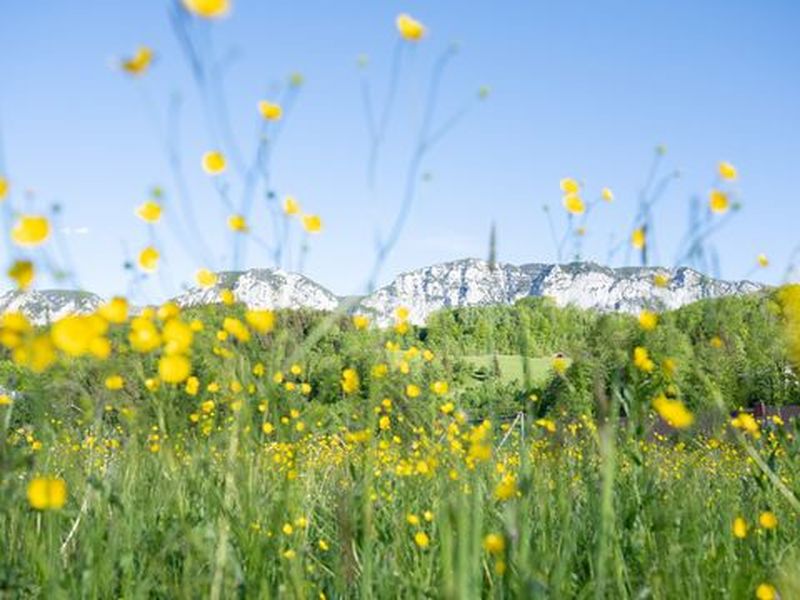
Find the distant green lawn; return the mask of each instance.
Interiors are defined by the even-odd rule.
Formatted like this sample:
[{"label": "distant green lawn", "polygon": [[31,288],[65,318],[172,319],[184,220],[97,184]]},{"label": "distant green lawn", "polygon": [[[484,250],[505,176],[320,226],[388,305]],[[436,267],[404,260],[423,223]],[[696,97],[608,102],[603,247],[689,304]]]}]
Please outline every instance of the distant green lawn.
[{"label": "distant green lawn", "polygon": [[[524,380],[523,364],[527,361],[528,369],[531,383],[538,384],[547,380],[552,373],[552,357],[524,357],[520,355],[501,355],[496,355],[500,371],[501,381],[509,383],[515,380],[521,384]],[[461,357],[476,369],[482,369],[491,374],[493,368],[495,355],[487,354],[483,355],[469,355]]]}]

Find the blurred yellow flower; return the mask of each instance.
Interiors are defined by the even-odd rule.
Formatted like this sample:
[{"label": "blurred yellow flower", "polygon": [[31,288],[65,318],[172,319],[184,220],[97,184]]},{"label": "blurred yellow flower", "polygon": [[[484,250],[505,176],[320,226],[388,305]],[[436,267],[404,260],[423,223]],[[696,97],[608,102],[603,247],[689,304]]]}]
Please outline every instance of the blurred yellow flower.
[{"label": "blurred yellow flower", "polygon": [[357,371],[351,368],[347,368],[342,373],[341,385],[342,389],[345,394],[351,394],[355,392],[359,389],[360,380]]},{"label": "blurred yellow flower", "polygon": [[224,172],[226,168],[226,160],[224,155],[218,151],[208,151],[202,155],[202,169],[208,174],[214,176],[218,175]]},{"label": "blurred yellow flower", "polygon": [[66,483],[63,479],[50,477],[35,477],[29,483],[27,489],[27,496],[30,506],[37,510],[59,510],[65,505],[67,498],[68,492]]},{"label": "blurred yellow flower", "polygon": [[719,214],[723,214],[728,211],[730,204],[728,196],[725,192],[718,190],[712,190],[709,195],[709,207],[712,212]]},{"label": "blurred yellow flower", "polygon": [[736,170],[735,166],[728,162],[723,161],[718,164],[718,171],[719,175],[722,179],[729,180],[733,180],[737,179],[738,175],[737,168]]},{"label": "blurred yellow flower", "polygon": [[757,255],[757,262],[760,267],[765,268],[769,266],[769,260],[766,254],[761,253]]},{"label": "blurred yellow flower", "polygon": [[248,310],[245,314],[245,319],[249,326],[259,333],[265,334],[270,332],[274,329],[275,321],[275,314],[269,310]]},{"label": "blurred yellow flower", "polygon": [[214,286],[217,282],[218,278],[217,274],[205,268],[201,268],[196,272],[195,279],[197,283],[200,287],[206,288]]},{"label": "blurred yellow flower", "polygon": [[140,46],[133,56],[122,60],[120,64],[123,70],[129,74],[136,76],[144,74],[148,70],[152,63],[154,57],[154,53],[152,49],[146,46]]},{"label": "blurred yellow flower", "polygon": [[23,246],[36,246],[46,241],[50,233],[50,223],[46,217],[38,215],[21,215],[13,227],[11,234],[12,240],[17,244]]},{"label": "blurred yellow flower", "polygon": [[424,25],[409,15],[404,13],[399,15],[396,19],[396,26],[398,31],[403,38],[410,41],[418,41],[422,39],[426,33],[426,29]]},{"label": "blurred yellow flower", "polygon": [[670,279],[668,275],[660,273],[653,276],[653,282],[656,287],[663,288],[667,287],[669,285]]},{"label": "blurred yellow flower", "polygon": [[563,199],[563,205],[566,210],[571,214],[576,215],[582,215],[585,211],[585,205],[582,199],[576,194],[567,194]]},{"label": "blurred yellow flower", "polygon": [[416,398],[420,395],[421,391],[418,385],[412,384],[408,384],[405,391],[406,395],[410,398]]},{"label": "blurred yellow flower", "polygon": [[156,223],[160,220],[162,212],[162,207],[156,202],[152,200],[148,200],[136,208],[135,214],[141,219],[149,223]]},{"label": "blurred yellow flower", "polygon": [[110,390],[118,390],[122,389],[124,385],[124,381],[121,375],[112,375],[107,377],[105,381],[105,387]]},{"label": "blurred yellow flower", "polygon": [[0,202],[6,199],[9,191],[10,185],[8,179],[0,175]]},{"label": "blurred yellow flower", "polygon": [[635,367],[645,372],[652,372],[655,366],[653,362],[650,358],[647,349],[643,347],[635,347],[633,355],[633,362]]},{"label": "blurred yellow flower", "polygon": [[414,541],[417,546],[423,549],[427,548],[429,546],[430,542],[429,536],[423,531],[418,531],[414,536]]},{"label": "blurred yellow flower", "polygon": [[603,200],[610,203],[614,200],[614,196],[613,192],[610,188],[606,187],[604,187],[601,191],[601,196]]},{"label": "blurred yellow flower", "polygon": [[100,316],[110,323],[119,324],[126,322],[128,317],[129,307],[127,300],[123,297],[117,296],[100,306],[97,311]]},{"label": "blurred yellow flower", "polygon": [[564,195],[577,195],[580,190],[580,185],[575,179],[571,178],[563,178],[560,182],[560,188]]},{"label": "blurred yellow flower", "polygon": [[430,387],[431,391],[438,396],[442,396],[448,393],[449,386],[446,381],[437,380],[432,383]]},{"label": "blurred yellow flower", "polygon": [[319,233],[322,229],[322,221],[320,217],[316,215],[304,215],[302,219],[303,228],[309,233]]},{"label": "blurred yellow flower", "polygon": [[156,248],[149,246],[141,251],[138,258],[138,262],[140,269],[146,272],[153,272],[157,269],[160,256],[160,254]]},{"label": "blurred yellow flower", "polygon": [[232,290],[228,289],[222,289],[220,292],[220,299],[222,303],[226,305],[230,305],[234,304],[236,300],[235,295]]},{"label": "blurred yellow flower", "polygon": [[763,511],[759,516],[759,524],[762,528],[767,529],[773,529],[777,527],[778,521],[776,516],[773,512],[769,511]]},{"label": "blurred yellow flower", "polygon": [[552,360],[552,367],[555,372],[559,375],[563,375],[567,371],[568,365],[567,359],[562,356],[555,356]]},{"label": "blurred yellow flower", "polygon": [[185,356],[180,354],[164,355],[159,359],[158,370],[160,379],[167,383],[180,383],[186,380],[191,375],[191,365],[190,360]]},{"label": "blurred yellow flower", "polygon": [[748,530],[747,524],[745,520],[741,517],[736,517],[732,524],[732,532],[734,536],[739,539],[743,539],[747,536]]},{"label": "blurred yellow flower", "polygon": [[231,9],[231,0],[182,0],[182,3],[186,10],[200,17],[210,19],[219,18],[227,16]]},{"label": "blurred yellow flower", "polygon": [[685,406],[681,400],[677,399],[669,399],[663,394],[659,394],[653,401],[653,407],[658,412],[662,419],[674,428],[681,429],[689,427],[694,421],[694,415]]},{"label": "blurred yellow flower", "polygon": [[289,216],[299,214],[300,210],[300,205],[298,201],[292,196],[288,196],[284,199],[283,206],[283,212]]},{"label": "blurred yellow flower", "polygon": [[770,584],[766,583],[762,583],[758,585],[755,594],[757,600],[777,600],[778,597],[776,588]]},{"label": "blurred yellow flower", "polygon": [[631,236],[631,245],[636,249],[641,249],[645,247],[646,241],[646,236],[644,231],[642,228],[638,228],[634,230]]},{"label": "blurred yellow flower", "polygon": [[364,330],[369,326],[370,320],[366,315],[354,315],[352,318],[353,326],[358,330]]},{"label": "blurred yellow flower", "polygon": [[276,103],[273,103],[263,100],[258,102],[258,108],[259,112],[264,119],[273,121],[281,119],[282,114],[282,109],[280,105]]},{"label": "blurred yellow flower", "polygon": [[501,534],[491,533],[485,536],[483,542],[483,546],[486,552],[490,554],[501,554],[505,549],[505,539]]},{"label": "blurred yellow flower", "polygon": [[657,314],[647,310],[642,310],[639,315],[638,320],[641,328],[646,331],[650,331],[654,330],[657,326],[658,322],[658,316]]},{"label": "blurred yellow flower", "polygon": [[246,218],[242,215],[238,214],[230,215],[227,221],[228,226],[232,231],[240,233],[245,233],[249,230]]},{"label": "blurred yellow flower", "polygon": [[16,283],[18,288],[22,290],[25,290],[31,286],[35,278],[35,269],[33,263],[28,260],[16,260],[7,271],[8,276]]}]

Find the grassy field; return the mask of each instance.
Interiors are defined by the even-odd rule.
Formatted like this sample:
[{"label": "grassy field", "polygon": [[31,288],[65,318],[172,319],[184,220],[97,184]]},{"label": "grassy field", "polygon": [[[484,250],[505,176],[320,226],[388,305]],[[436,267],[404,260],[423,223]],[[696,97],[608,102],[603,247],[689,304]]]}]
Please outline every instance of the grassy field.
[{"label": "grassy field", "polygon": [[476,369],[476,383],[484,373],[489,374],[493,373],[496,365],[499,369],[499,378],[506,383],[518,382],[523,384],[526,380],[526,372],[531,383],[541,384],[547,380],[553,373],[551,357],[524,357],[520,355],[486,354],[482,355],[466,355],[462,358]]}]

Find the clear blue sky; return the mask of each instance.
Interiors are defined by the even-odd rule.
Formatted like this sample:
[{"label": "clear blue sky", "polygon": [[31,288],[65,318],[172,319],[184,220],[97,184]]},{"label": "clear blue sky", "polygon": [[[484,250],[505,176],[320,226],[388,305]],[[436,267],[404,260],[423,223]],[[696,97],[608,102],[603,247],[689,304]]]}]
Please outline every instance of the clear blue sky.
[{"label": "clear blue sky", "polygon": [[[722,257],[722,275],[733,278],[748,275],[759,252],[768,254],[773,266],[754,275],[766,281],[779,281],[790,251],[798,243],[800,146],[800,3],[793,0],[606,0],[542,1],[236,0],[233,15],[210,28],[216,49],[235,51],[225,86],[234,126],[246,149],[252,149],[256,101],[268,95],[293,71],[303,72],[306,82],[285,127],[273,161],[273,183],[279,194],[294,194],[305,208],[323,215],[325,232],[312,240],[305,273],[340,294],[360,292],[373,257],[375,230],[388,227],[388,214],[397,209],[413,131],[418,127],[423,96],[432,62],[452,40],[460,41],[460,52],[448,71],[438,107],[443,119],[485,84],[493,90],[428,157],[422,169],[433,177],[421,187],[403,236],[383,271],[382,282],[400,271],[466,256],[486,256],[490,222],[497,222],[499,259],[517,263],[556,260],[541,206],[550,202],[560,218],[558,181],[573,175],[594,192],[610,185],[617,198],[590,223],[584,254],[604,262],[610,234],[625,237],[656,143],[668,147],[665,165],[683,173],[657,211],[659,259],[670,264],[686,226],[689,195],[708,193],[718,160],[731,160],[740,170],[741,213],[714,239]],[[227,239],[217,193],[199,168],[199,156],[210,146],[196,92],[167,17],[167,0],[88,0],[9,3],[0,22],[0,117],[7,174],[17,189],[35,189],[34,206],[62,203],[66,238],[83,286],[104,294],[125,291],[124,244],[133,252],[147,243],[146,230],[131,212],[157,183],[174,202],[173,184],[155,131],[151,127],[140,86],[163,111],[173,91],[184,96],[182,152],[200,226],[209,243],[224,250]],[[395,41],[394,17],[405,10],[427,24],[430,35],[406,58],[374,196],[366,184],[367,134],[355,58],[368,54],[375,93],[383,94]],[[188,280],[203,260],[184,254],[161,225],[169,278],[148,283],[148,296],[156,300]],[[139,86],[111,67],[117,57],[131,53],[140,43],[154,47],[159,60]],[[270,266],[269,258],[253,245],[247,266]],[[273,231],[266,222],[253,222],[265,238]]]}]

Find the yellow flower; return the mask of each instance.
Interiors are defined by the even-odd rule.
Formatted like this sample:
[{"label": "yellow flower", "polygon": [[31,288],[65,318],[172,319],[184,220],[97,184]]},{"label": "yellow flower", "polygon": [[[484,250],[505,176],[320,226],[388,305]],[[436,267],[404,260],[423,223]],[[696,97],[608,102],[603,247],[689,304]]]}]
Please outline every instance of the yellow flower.
[{"label": "yellow flower", "polygon": [[391,420],[389,416],[383,415],[385,416],[381,416],[378,423],[380,430],[385,431],[390,429],[391,427]]},{"label": "yellow flower", "polygon": [[614,200],[614,196],[613,192],[610,188],[606,187],[604,187],[601,191],[601,196],[603,200],[609,203],[613,201]]},{"label": "yellow flower", "polygon": [[736,170],[735,166],[728,162],[723,161],[718,164],[718,171],[719,175],[722,179],[729,180],[733,180],[737,179],[738,175],[737,168]]},{"label": "yellow flower", "polygon": [[200,383],[198,378],[194,376],[190,376],[186,381],[185,387],[185,391],[188,395],[193,396],[197,395],[199,391],[199,387]]},{"label": "yellow flower", "polygon": [[747,535],[748,531],[748,527],[746,521],[741,517],[737,517],[733,520],[732,527],[732,532],[735,537],[739,539],[744,539]]},{"label": "yellow flower", "polygon": [[720,349],[724,346],[724,342],[721,337],[717,336],[713,336],[710,340],[709,342],[712,347],[716,349]]},{"label": "yellow flower", "polygon": [[510,473],[506,473],[496,487],[494,493],[496,498],[501,501],[504,501],[516,496],[518,490],[517,485],[516,477]]},{"label": "yellow flower", "polygon": [[718,190],[712,190],[709,195],[709,207],[711,211],[718,214],[722,214],[728,211],[730,204],[728,196],[725,192]]},{"label": "yellow flower", "polygon": [[7,178],[0,175],[0,202],[4,201],[8,194],[10,188],[10,184]]},{"label": "yellow flower", "polygon": [[414,536],[414,540],[416,545],[421,548],[424,549],[428,547],[430,543],[430,539],[428,535],[422,531],[418,531]]},{"label": "yellow flower", "polygon": [[767,529],[773,529],[777,527],[778,521],[776,516],[773,512],[769,511],[763,511],[759,516],[759,524],[762,528]]},{"label": "yellow flower", "polygon": [[152,49],[145,46],[140,46],[133,56],[122,60],[121,65],[122,69],[129,74],[136,76],[144,74],[148,69],[152,63],[154,57],[154,53]]},{"label": "yellow flower", "polygon": [[194,337],[194,333],[189,325],[178,318],[173,318],[166,322],[163,328],[162,333],[165,354],[182,354],[187,352],[191,346]]},{"label": "yellow flower", "polygon": [[315,233],[319,233],[322,229],[322,221],[320,217],[316,215],[304,215],[302,218],[302,225],[306,232],[314,234]]},{"label": "yellow flower", "polygon": [[291,196],[287,196],[284,200],[283,205],[283,212],[288,216],[299,214],[300,210],[300,204],[295,198]]},{"label": "yellow flower", "polygon": [[237,214],[229,216],[227,223],[229,228],[230,229],[235,232],[244,233],[248,231],[248,225],[246,219],[243,215]]},{"label": "yellow flower", "polygon": [[755,593],[757,600],[777,600],[778,597],[776,588],[770,584],[766,583],[761,583],[757,588]]},{"label": "yellow flower", "polygon": [[582,215],[585,211],[585,205],[582,199],[576,194],[569,194],[563,197],[563,203],[564,207],[570,214],[577,215]]},{"label": "yellow flower", "polygon": [[128,338],[131,348],[138,352],[145,353],[150,352],[158,348],[161,344],[161,336],[152,320],[143,316],[132,319]]},{"label": "yellow flower", "polygon": [[140,252],[138,262],[140,269],[146,272],[153,272],[157,269],[160,256],[159,250],[151,246],[148,246]]},{"label": "yellow flower", "polygon": [[418,385],[412,384],[408,384],[405,391],[407,396],[410,398],[416,398],[420,395],[421,391]]},{"label": "yellow flower", "polygon": [[220,292],[220,299],[223,304],[227,305],[231,305],[235,303],[236,299],[234,294],[232,290],[228,289],[222,289]]},{"label": "yellow flower", "polygon": [[27,260],[17,260],[12,264],[7,273],[10,278],[15,281],[19,289],[24,290],[31,286],[35,278],[35,269],[33,263]]},{"label": "yellow flower", "polygon": [[202,169],[208,174],[214,176],[218,175],[224,172],[226,168],[226,160],[224,155],[218,151],[208,151],[202,157]]},{"label": "yellow flower", "polygon": [[359,389],[360,381],[357,371],[351,368],[347,368],[342,373],[341,385],[342,389],[345,394],[351,394],[355,392]]},{"label": "yellow flower", "polygon": [[362,315],[355,315],[352,317],[352,321],[356,329],[361,330],[365,329],[369,326],[370,320],[368,316]]},{"label": "yellow flower", "polygon": [[36,477],[29,482],[27,489],[27,496],[30,506],[37,510],[59,510],[65,505],[68,493],[66,483],[63,479],[50,477]]},{"label": "yellow flower", "polygon": [[420,520],[418,516],[415,514],[408,514],[406,518],[407,523],[412,526],[417,526],[420,524]]},{"label": "yellow flower", "polygon": [[444,404],[442,404],[439,408],[439,409],[443,414],[448,415],[453,413],[455,409],[455,406],[453,402],[448,402]]},{"label": "yellow flower", "polygon": [[645,310],[640,312],[638,319],[639,324],[642,329],[646,331],[650,331],[654,330],[657,326],[658,322],[658,315],[652,312]]},{"label": "yellow flower", "polygon": [[483,542],[483,546],[486,552],[490,554],[501,554],[505,549],[505,539],[501,534],[491,533],[485,536]]},{"label": "yellow flower", "polygon": [[135,214],[141,219],[149,223],[156,223],[160,220],[162,212],[162,207],[156,201],[148,200],[136,208]]},{"label": "yellow flower", "polygon": [[105,334],[108,326],[107,322],[99,316],[93,315],[84,316],[72,315],[63,318],[54,323],[50,331],[50,336],[54,346],[63,352],[71,356],[82,356],[90,352],[94,343]]},{"label": "yellow flower", "polygon": [[113,375],[106,378],[105,383],[105,387],[110,390],[119,390],[123,388],[124,384],[123,378],[119,375]]},{"label": "yellow flower", "polygon": [[181,0],[186,10],[200,17],[210,19],[219,18],[227,16],[231,9],[231,0]]},{"label": "yellow flower", "polygon": [[575,179],[571,178],[565,178],[560,181],[560,188],[565,196],[572,195],[577,195],[580,190],[580,185]]},{"label": "yellow flower", "polygon": [[631,245],[636,249],[641,249],[645,247],[646,241],[646,236],[644,231],[642,228],[638,228],[634,230],[631,236]]},{"label": "yellow flower", "polygon": [[117,296],[100,306],[97,311],[100,316],[110,323],[119,324],[125,323],[127,321],[129,310],[129,306],[127,300],[123,297]]},{"label": "yellow flower", "polygon": [[223,322],[223,327],[224,331],[236,338],[240,342],[246,342],[250,340],[250,332],[240,320],[232,317],[226,317]]},{"label": "yellow flower", "polygon": [[273,121],[281,119],[282,114],[282,109],[280,105],[276,103],[273,103],[263,100],[258,102],[258,108],[259,112],[264,119]]},{"label": "yellow flower", "polygon": [[248,310],[245,314],[245,319],[250,327],[259,333],[265,334],[270,332],[274,329],[275,321],[275,316],[273,312],[269,310]]},{"label": "yellow flower", "polygon": [[694,421],[694,416],[685,406],[681,400],[677,399],[669,399],[663,394],[661,394],[653,400],[653,407],[666,422],[674,428],[681,429],[689,427]]},{"label": "yellow flower", "polygon": [[431,391],[438,396],[442,396],[448,393],[449,387],[447,382],[439,380],[432,383],[430,387]]},{"label": "yellow flower", "polygon": [[189,360],[186,356],[177,354],[162,356],[159,361],[158,368],[160,379],[167,383],[180,383],[186,380],[190,376],[191,370],[191,364]]},{"label": "yellow flower", "polygon": [[563,356],[557,356],[552,359],[552,367],[555,372],[559,375],[564,375],[568,367],[568,362]]},{"label": "yellow flower", "polygon": [[412,41],[419,41],[426,35],[426,29],[424,25],[407,14],[400,14],[396,19],[396,27],[402,37],[407,40]]},{"label": "yellow flower", "polygon": [[274,427],[271,423],[267,422],[264,422],[262,426],[262,430],[264,434],[268,435],[274,432]]},{"label": "yellow flower", "polygon": [[655,366],[653,362],[649,357],[649,354],[646,348],[642,347],[637,347],[634,349],[633,360],[634,366],[645,372],[652,372]]},{"label": "yellow flower", "polygon": [[769,260],[766,254],[760,253],[762,254],[758,254],[757,258],[757,262],[760,267],[765,268],[769,266]]},{"label": "yellow flower", "polygon": [[11,231],[11,237],[15,244],[22,246],[36,246],[46,241],[50,233],[50,224],[46,217],[38,215],[21,215]]},{"label": "yellow flower", "polygon": [[653,276],[653,282],[656,287],[663,288],[668,287],[670,280],[669,276],[659,273]]},{"label": "yellow flower", "polygon": [[197,271],[195,275],[195,279],[197,283],[200,287],[206,288],[214,286],[218,280],[218,276],[213,272],[206,268],[202,268]]},{"label": "yellow flower", "polygon": [[737,415],[736,417],[731,420],[731,425],[736,428],[748,433],[756,438],[760,438],[760,428],[758,422],[751,414],[742,412]]}]

